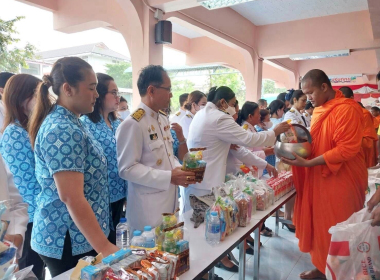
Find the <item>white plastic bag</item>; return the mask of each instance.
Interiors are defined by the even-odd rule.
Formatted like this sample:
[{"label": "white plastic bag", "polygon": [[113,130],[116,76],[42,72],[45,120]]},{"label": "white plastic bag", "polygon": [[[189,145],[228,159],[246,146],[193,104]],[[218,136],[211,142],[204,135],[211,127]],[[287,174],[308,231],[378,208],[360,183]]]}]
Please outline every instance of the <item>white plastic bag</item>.
[{"label": "white plastic bag", "polygon": [[355,213],[346,221],[330,228],[329,233],[332,234],[328,258],[325,273],[328,280],[376,280],[380,279],[380,227],[371,227],[371,215],[366,207],[360,211]]}]

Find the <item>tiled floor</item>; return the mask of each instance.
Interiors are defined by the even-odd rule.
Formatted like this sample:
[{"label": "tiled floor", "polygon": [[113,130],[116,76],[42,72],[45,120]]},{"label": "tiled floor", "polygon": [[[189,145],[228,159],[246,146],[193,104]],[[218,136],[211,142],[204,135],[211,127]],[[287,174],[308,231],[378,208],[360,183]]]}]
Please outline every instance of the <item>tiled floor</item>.
[{"label": "tiled floor", "polygon": [[[299,280],[299,274],[304,271],[313,269],[314,267],[311,262],[310,255],[300,252],[298,246],[298,240],[295,236],[295,234],[290,232],[286,229],[281,229],[280,226],[279,236],[274,236],[269,238],[261,236],[261,241],[264,245],[261,247],[260,272],[260,280]],[[214,272],[225,280],[238,280],[238,273],[233,273],[220,269],[216,268]],[[246,279],[253,279],[253,261],[254,259],[252,255],[246,255]],[[275,218],[271,217],[266,221],[266,226],[274,230],[275,226]],[[238,250],[234,249],[233,253],[238,260]]]}]

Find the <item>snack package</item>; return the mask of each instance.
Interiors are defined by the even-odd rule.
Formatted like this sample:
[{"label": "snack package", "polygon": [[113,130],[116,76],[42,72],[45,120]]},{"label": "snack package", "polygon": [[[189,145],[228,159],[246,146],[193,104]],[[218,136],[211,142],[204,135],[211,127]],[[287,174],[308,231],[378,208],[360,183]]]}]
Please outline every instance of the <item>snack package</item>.
[{"label": "snack package", "polygon": [[162,221],[161,225],[155,228],[156,241],[156,245],[159,250],[162,250],[162,245],[164,241],[165,235],[163,231],[165,229],[175,226],[177,223],[177,216],[176,216],[179,210],[178,208],[177,211],[174,213],[163,213],[162,216]]},{"label": "snack package", "polygon": [[199,183],[203,181],[204,175],[206,168],[206,163],[203,159],[203,152],[207,149],[205,148],[192,148],[194,149],[190,149],[188,153],[184,155],[182,170],[187,171],[191,171],[195,173],[195,181]]},{"label": "snack package", "polygon": [[230,173],[226,175],[225,178],[225,182],[231,181],[232,180],[236,180],[237,179],[236,176],[231,173]]},{"label": "snack package", "polygon": [[250,221],[252,216],[256,213],[257,201],[256,194],[248,187],[246,187],[243,191],[243,193],[247,194],[248,198],[249,198],[248,211],[248,220]]}]

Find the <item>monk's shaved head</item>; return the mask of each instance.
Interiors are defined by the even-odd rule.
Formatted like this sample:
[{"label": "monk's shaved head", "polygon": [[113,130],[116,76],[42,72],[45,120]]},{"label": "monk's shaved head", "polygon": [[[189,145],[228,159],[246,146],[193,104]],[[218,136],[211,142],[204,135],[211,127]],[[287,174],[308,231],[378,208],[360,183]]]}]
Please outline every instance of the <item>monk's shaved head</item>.
[{"label": "monk's shaved head", "polygon": [[327,75],[321,70],[317,69],[313,69],[306,73],[304,77],[302,78],[302,82],[300,83],[304,83],[308,80],[311,80],[311,85],[315,87],[319,87],[323,85],[325,82],[329,88],[333,88],[332,87],[331,83]]},{"label": "monk's shaved head", "polygon": [[339,89],[343,94],[346,98],[350,98],[352,99],[354,98],[354,94],[351,88],[350,88],[346,86],[342,87]]}]

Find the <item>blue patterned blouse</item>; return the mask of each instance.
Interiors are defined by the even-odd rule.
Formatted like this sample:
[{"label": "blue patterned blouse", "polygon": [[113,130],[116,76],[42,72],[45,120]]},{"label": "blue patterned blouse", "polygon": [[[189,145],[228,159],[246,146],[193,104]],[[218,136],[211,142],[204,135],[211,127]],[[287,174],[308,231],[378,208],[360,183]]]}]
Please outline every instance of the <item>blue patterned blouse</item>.
[{"label": "blue patterned blouse", "polygon": [[36,202],[35,200],[41,189],[35,175],[35,161],[33,152],[27,131],[22,127],[18,121],[7,126],[0,141],[0,152],[6,163],[13,175],[15,184],[24,200],[28,205],[29,222],[33,222],[33,219],[36,206]]},{"label": "blue patterned blouse", "polygon": [[119,177],[117,160],[116,141],[115,135],[117,127],[120,125],[121,121],[117,119],[111,122],[112,129],[106,124],[103,117],[101,115],[101,120],[97,123],[93,123],[88,116],[82,116],[80,119],[85,125],[88,128],[90,132],[101,145],[103,149],[104,153],[107,158],[108,174],[108,180],[110,195],[110,202],[112,203],[127,197],[127,182]]},{"label": "blue patterned blouse", "polygon": [[105,235],[109,235],[110,216],[109,203],[109,193],[107,179],[107,160],[100,145],[72,112],[61,106],[56,105],[43,122],[37,134],[35,145],[36,177],[42,188],[41,192],[37,198],[37,207],[35,213],[31,245],[33,250],[44,256],[58,259],[62,258],[63,249],[66,232],[70,234],[72,246],[72,255],[77,255],[89,252],[93,249],[73,221],[65,204],[60,200],[53,176],[56,172],[67,171],[76,171],[84,174],[84,195],[94,212],[100,226]]},{"label": "blue patterned blouse", "polygon": [[[179,159],[178,155],[179,141],[174,130],[172,129],[170,130],[173,140],[174,140],[173,145],[173,153],[177,158],[178,159]],[[182,163],[181,160],[180,163]]]}]

